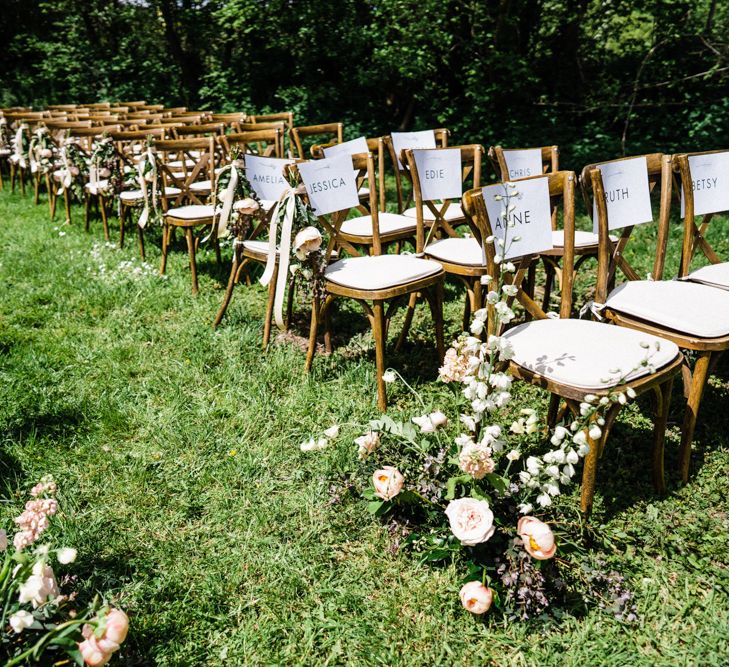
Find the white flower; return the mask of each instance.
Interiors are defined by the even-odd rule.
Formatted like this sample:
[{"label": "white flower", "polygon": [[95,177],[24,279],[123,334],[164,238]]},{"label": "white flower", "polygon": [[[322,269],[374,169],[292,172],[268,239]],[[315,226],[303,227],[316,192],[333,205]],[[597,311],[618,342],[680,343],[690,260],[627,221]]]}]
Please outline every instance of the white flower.
[{"label": "white flower", "polygon": [[488,502],[471,498],[461,498],[450,502],[445,511],[449,520],[451,531],[463,545],[472,546],[487,541],[496,530],[493,524],[493,514],[489,506]]},{"label": "white flower", "polygon": [[578,448],[577,452],[580,457],[584,457],[585,456],[589,453],[590,449],[589,445],[585,443],[586,444],[581,444]]},{"label": "white flower", "polygon": [[479,319],[474,319],[470,326],[470,332],[475,335],[479,335],[483,332],[484,328],[484,322]]},{"label": "white flower", "polygon": [[526,471],[520,471],[519,474],[519,478],[522,484],[529,484],[532,478],[531,477],[530,473]]},{"label": "white flower", "polygon": [[522,503],[518,505],[518,511],[522,514],[529,514],[533,509],[533,505],[529,503]]},{"label": "white flower", "polygon": [[633,388],[629,387],[626,391],[627,396],[632,399],[636,398],[637,394]]},{"label": "white flower", "polygon": [[329,442],[326,438],[321,438],[317,440],[311,438],[310,440],[301,444],[300,448],[302,452],[319,451],[324,449],[328,446]]},{"label": "white flower", "polygon": [[577,453],[572,449],[571,449],[567,451],[566,455],[566,459],[567,463],[571,464],[575,464],[579,462],[579,457]]},{"label": "white flower", "polygon": [[413,417],[412,422],[419,426],[422,433],[431,433],[435,431],[435,426],[428,415],[424,415],[426,416]]},{"label": "white flower", "polygon": [[492,290],[487,293],[486,300],[487,303],[492,305],[496,304],[499,300],[499,296],[497,292],[493,290]]},{"label": "white flower", "polygon": [[14,632],[17,634],[21,633],[23,630],[31,627],[34,621],[33,615],[29,612],[25,610],[19,610],[10,617],[9,622]]},{"label": "white flower", "polygon": [[560,473],[559,469],[557,465],[550,465],[545,468],[545,470],[546,474],[551,477],[555,479],[559,478]]},{"label": "white flower", "polygon": [[437,428],[443,426],[447,424],[448,420],[445,414],[441,411],[437,411],[430,413],[429,418],[432,424]]},{"label": "white flower", "polygon": [[299,231],[294,240],[293,246],[296,255],[299,260],[305,260],[309,253],[318,250],[322,243],[322,237],[320,231],[314,227],[310,226]]},{"label": "white flower", "polygon": [[396,378],[396,373],[392,370],[388,370],[383,374],[382,378],[384,382],[388,383],[392,383],[396,381],[397,377]]},{"label": "white flower", "polygon": [[538,504],[542,507],[546,507],[550,505],[551,505],[551,497],[546,493],[541,493],[537,498],[537,504]]},{"label": "white flower", "polygon": [[358,455],[360,459],[364,459],[379,447],[380,441],[379,433],[371,431],[366,434],[355,439],[354,441],[358,446]]},{"label": "white flower", "polygon": [[511,262],[507,262],[503,267],[504,272],[508,272],[512,273],[516,271],[516,269],[515,265]]},{"label": "white flower", "polygon": [[574,466],[570,463],[568,463],[564,465],[563,470],[563,474],[569,478],[570,478],[575,474],[575,470]]},{"label": "white flower", "polygon": [[324,435],[330,439],[334,439],[338,437],[341,428],[337,425],[333,425],[324,431]]},{"label": "white flower", "polygon": [[506,454],[506,458],[510,461],[515,461],[519,459],[521,455],[519,451],[514,449],[510,451],[510,452]]},{"label": "white flower", "polygon": [[526,466],[528,471],[531,475],[536,476],[539,474],[542,464],[540,460],[533,456],[527,457]]},{"label": "white flower", "polygon": [[595,424],[593,424],[589,429],[589,434],[590,438],[594,440],[598,440],[601,436],[602,432],[599,426]]},{"label": "white flower", "polygon": [[569,435],[569,431],[562,426],[557,426],[551,439],[551,443],[555,445],[559,445],[564,438]]},{"label": "white flower", "polygon": [[518,421],[514,421],[510,427],[510,431],[515,434],[525,434],[525,423],[523,419],[519,419]]},{"label": "white flower", "polygon": [[33,567],[32,574],[19,588],[19,595],[18,599],[21,604],[28,602],[32,602],[34,608],[36,608],[50,599],[57,597],[59,592],[53,571],[51,567],[47,565],[41,560],[36,562]]},{"label": "white flower", "polygon": [[476,421],[472,416],[464,414],[460,414],[460,421],[471,431],[476,431]]},{"label": "white flower", "polygon": [[588,394],[584,396],[584,401],[588,403],[593,403],[598,400],[597,396],[593,394]]},{"label": "white flower", "polygon": [[489,382],[494,388],[502,390],[508,390],[512,383],[512,377],[505,373],[498,373],[492,373],[489,379]]},{"label": "white flower", "polygon": [[586,444],[587,440],[587,437],[584,431],[579,431],[573,436],[572,440],[574,443],[581,446]]},{"label": "white flower", "polygon": [[518,287],[515,287],[517,286],[511,284],[507,284],[502,287],[502,292],[508,296],[515,296],[518,292]]},{"label": "white flower", "polygon": [[77,554],[77,550],[73,548],[62,548],[57,551],[57,559],[59,563],[64,564],[68,564],[72,563],[76,560]]}]

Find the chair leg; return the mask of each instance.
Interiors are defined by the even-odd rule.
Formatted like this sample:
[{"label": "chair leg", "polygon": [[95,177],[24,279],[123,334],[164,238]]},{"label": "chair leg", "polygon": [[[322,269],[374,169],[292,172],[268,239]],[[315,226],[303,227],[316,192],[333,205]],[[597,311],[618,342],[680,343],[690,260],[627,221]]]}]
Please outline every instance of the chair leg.
[{"label": "chair leg", "polygon": [[399,351],[407,338],[417,304],[418,295],[417,291],[410,294],[407,308],[405,318],[402,329],[395,346],[395,350]]},{"label": "chair leg", "polygon": [[51,197],[50,204],[50,219],[52,223],[55,219],[55,217],[57,206],[58,196],[57,192],[53,192]]},{"label": "chair leg", "polygon": [[[274,309],[276,286],[279,266],[277,261],[268,286],[268,294],[264,327],[264,333],[262,346],[264,350],[268,347],[270,340],[272,326],[274,315]],[[306,369],[308,372],[309,368]]]},{"label": "chair leg", "polygon": [[691,383],[688,393],[688,399],[682,427],[682,437],[679,457],[680,461],[680,469],[683,482],[687,482],[689,473],[692,442],[698,413],[708,373],[711,357],[711,352],[701,352],[697,360],[691,378]]},{"label": "chair leg", "polygon": [[48,198],[49,212],[52,222],[54,209],[53,202],[53,191],[51,175],[48,172],[45,176],[45,183],[47,191]]},{"label": "chair leg", "polygon": [[[237,248],[234,251],[233,261],[231,270],[223,301],[215,318],[213,325],[214,330],[220,324],[227,310],[227,308],[231,300],[236,281],[236,276],[238,269],[238,253]],[[268,313],[268,307],[266,323],[264,326],[264,349],[267,344],[266,337],[266,326],[270,329]]]},{"label": "chair leg", "polygon": [[70,198],[69,189],[65,187],[63,192],[64,204],[64,208],[66,216],[65,224],[71,224],[71,217]]},{"label": "chair leg", "polygon": [[119,247],[121,250],[124,246],[125,234],[126,212],[126,208],[122,204],[119,211],[119,229],[120,233],[119,238]]},{"label": "chair leg", "polygon": [[168,224],[164,224],[162,231],[162,242],[161,253],[160,274],[164,275],[166,271],[167,257],[169,241],[170,227]]},{"label": "chair leg", "polygon": [[287,303],[285,325],[285,330],[288,331],[291,324],[292,319],[294,298],[296,287],[296,277],[294,274],[289,281],[287,299]]},{"label": "chair leg", "polygon": [[192,228],[187,226],[185,229],[185,237],[187,242],[190,266],[191,273],[192,289],[193,296],[197,294],[199,290],[195,253],[195,240]]},{"label": "chair leg", "polygon": [[436,338],[436,347],[439,360],[441,364],[445,356],[444,335],[443,308],[443,283],[439,282],[431,288],[427,295],[435,330]]},{"label": "chair leg", "polygon": [[[525,291],[530,298],[534,299],[534,295],[536,279],[536,274],[537,262],[535,261],[530,264],[527,272],[526,289]],[[525,322],[529,322],[533,319],[531,313],[525,309]]]},{"label": "chair leg", "polygon": [[37,171],[33,178],[34,184],[34,205],[38,205],[39,201],[40,179],[40,175]]},{"label": "chair leg", "polygon": [[595,489],[597,465],[602,445],[601,440],[605,437],[603,433],[600,439],[594,440],[587,436],[587,440],[589,447],[589,451],[584,460],[583,469],[581,493],[581,509],[586,519],[591,513],[593,504]]},{"label": "chair leg", "polygon": [[19,171],[19,180],[21,189],[21,193],[24,198],[26,194],[26,173],[25,169],[20,168]]},{"label": "chair leg", "polygon": [[462,327],[462,331],[469,331],[471,315],[471,295],[470,290],[468,287],[465,294],[465,300],[463,316]]},{"label": "chair leg", "polygon": [[324,330],[324,342],[325,350],[327,354],[331,354],[333,351],[332,334],[331,323],[330,308],[326,308],[324,312],[323,318]]},{"label": "chair leg", "polygon": [[86,232],[90,232],[90,207],[91,203],[89,194],[85,190],[84,195],[84,228]]},{"label": "chair leg", "polygon": [[15,190],[16,170],[14,164],[11,162],[9,166],[9,176],[10,180],[11,194],[14,194]]},{"label": "chair leg", "polygon": [[216,261],[218,265],[222,264],[221,250],[220,247],[219,241],[216,237],[214,240],[214,248],[216,257]]},{"label": "chair leg", "polygon": [[320,301],[318,297],[314,295],[311,312],[310,330],[309,337],[309,343],[305,365],[306,372],[310,372],[316,349],[316,340],[318,328],[318,323],[320,311]]},{"label": "chair leg", "polygon": [[561,397],[556,394],[551,394],[550,397],[547,415],[547,425],[550,430],[556,426],[561,402]]},{"label": "chair leg", "polygon": [[553,266],[545,261],[545,270],[546,274],[544,291],[544,295],[542,303],[542,309],[544,312],[548,312],[551,295],[552,286],[554,281],[555,273]]},{"label": "chair leg", "polygon": [[661,494],[665,493],[664,461],[665,439],[665,435],[670,404],[673,382],[673,376],[655,388],[656,413],[654,423],[653,475],[653,479],[654,487],[657,493]]},{"label": "chair leg", "polygon": [[387,408],[386,386],[383,376],[385,372],[385,322],[384,303],[381,301],[374,301],[372,309],[373,313],[373,330],[375,346],[377,391],[377,404],[379,409],[384,413]]},{"label": "chair leg", "polygon": [[102,221],[104,235],[105,241],[110,241],[110,236],[109,231],[107,211],[106,202],[106,198],[101,195],[98,195],[99,205]]},{"label": "chair leg", "polygon": [[136,225],[138,238],[138,242],[141,261],[142,260],[143,262],[146,258],[145,250],[144,233],[144,229],[138,225]]}]

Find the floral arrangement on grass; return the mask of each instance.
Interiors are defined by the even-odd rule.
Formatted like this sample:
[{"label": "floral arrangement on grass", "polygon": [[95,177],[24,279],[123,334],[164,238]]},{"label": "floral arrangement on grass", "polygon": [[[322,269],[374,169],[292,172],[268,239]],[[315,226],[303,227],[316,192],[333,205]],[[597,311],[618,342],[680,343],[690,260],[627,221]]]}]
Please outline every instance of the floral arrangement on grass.
[{"label": "floral arrangement on grass", "polygon": [[137,172],[134,176],[136,182],[132,187],[140,186],[142,197],[138,206],[142,211],[138,220],[138,225],[143,228],[150,223],[161,226],[163,222],[163,212],[162,197],[164,190],[164,180],[162,175],[161,162],[153,146],[153,140],[151,136],[145,143],[140,158],[137,168]]},{"label": "floral arrangement on grass", "polygon": [[[412,551],[424,563],[457,562],[464,572],[459,600],[467,611],[480,616],[497,606],[508,619],[526,619],[541,616],[575,596],[609,605],[619,619],[630,621],[635,617],[632,597],[619,575],[597,572],[559,556],[559,512],[552,513],[557,498],[575,481],[576,467],[589,451],[589,441],[601,438],[606,413],[614,403],[624,404],[636,395],[631,389],[586,396],[575,418],[566,417],[551,429],[541,424],[537,412],[532,407],[514,411],[509,361],[514,357],[509,337],[488,332],[499,332],[517,316],[510,306],[518,291],[513,282],[517,267],[505,260],[507,240],[490,237],[485,242],[496,244],[495,263],[500,266],[501,285],[487,275],[487,307],[475,312],[469,333],[462,334],[447,352],[438,379],[457,389],[449,405],[456,407],[454,414],[427,404],[395,370],[388,370],[382,378],[389,383],[400,382],[410,391],[421,408],[418,415],[406,419],[384,415],[369,422],[365,433],[355,439],[358,464],[350,480],[349,490],[357,489],[368,502],[368,511],[386,521],[398,547]],[[302,443],[302,451],[324,450],[332,439],[327,436]],[[611,386],[619,386],[637,369],[616,370]],[[513,187],[498,198],[504,201],[504,222],[517,189]],[[647,346],[640,366],[649,366],[655,351]],[[565,542],[576,542],[565,527]],[[494,317],[494,327],[487,328],[487,316]],[[513,417],[506,421],[507,405]]]},{"label": "floral arrangement on grass", "polygon": [[77,604],[77,592],[66,593],[63,589],[72,585],[76,578],[68,573],[59,582],[54,571],[54,566],[64,569],[76,560],[77,551],[69,547],[54,547],[47,538],[47,531],[58,512],[57,485],[51,476],[45,476],[32,489],[24,510],[15,520],[18,527],[10,545],[6,531],[0,529],[0,551],[5,552],[0,577],[0,602],[2,606],[0,649],[7,659],[5,667],[44,660],[44,664],[68,664],[70,658],[76,664],[97,667],[107,664],[126,638],[129,625],[126,613],[95,600],[89,607]]}]

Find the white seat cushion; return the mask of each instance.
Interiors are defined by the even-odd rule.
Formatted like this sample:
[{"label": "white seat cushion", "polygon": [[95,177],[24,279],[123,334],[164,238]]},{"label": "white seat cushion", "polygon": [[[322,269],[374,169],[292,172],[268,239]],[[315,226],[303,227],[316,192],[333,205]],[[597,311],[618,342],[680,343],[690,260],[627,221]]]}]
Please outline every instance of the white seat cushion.
[{"label": "white seat cushion", "polygon": [[[243,248],[254,253],[259,254],[268,255],[269,241],[267,240],[248,240],[243,242]],[[279,253],[279,249],[277,247],[277,253]]]},{"label": "white seat cushion", "polygon": [[[455,203],[451,203],[446,211],[444,218],[447,221],[465,218],[460,204]],[[435,220],[435,216],[427,205],[423,205],[423,220],[433,221]],[[403,215],[414,218],[417,216],[417,207],[411,207],[403,212]],[[435,203],[434,205],[437,210],[440,210],[442,204]]]},{"label": "white seat cushion", "polygon": [[11,153],[12,151],[9,149],[0,149],[0,158],[8,157]]},{"label": "white seat cushion", "polygon": [[369,187],[363,186],[359,188],[358,193],[361,196],[369,195],[370,191]]},{"label": "white seat cushion", "polygon": [[405,255],[381,255],[347,258],[337,261],[325,270],[325,277],[334,283],[354,289],[367,290],[379,290],[410,283],[440,272],[443,268],[436,262]]},{"label": "white seat cushion", "polygon": [[189,220],[206,218],[210,218],[214,217],[214,209],[212,205],[188,205],[167,210],[166,216],[182,219]]},{"label": "white seat cushion", "polygon": [[606,305],[613,310],[627,314],[662,326],[675,331],[705,338],[713,338],[729,335],[729,292],[704,285],[683,281],[629,281],[618,287],[609,295]]},{"label": "white seat cushion", "polygon": [[[378,214],[379,230],[381,234],[394,233],[404,231],[411,231],[414,233],[417,227],[415,219],[413,218],[391,213],[382,212]],[[342,232],[353,236],[372,237],[372,216],[367,215],[350,219],[343,222],[341,228]]]},{"label": "white seat cushion", "polygon": [[[179,169],[183,167],[183,160],[174,160],[167,163],[167,167],[171,169]],[[194,160],[186,159],[185,162],[186,167],[189,169],[193,168],[196,164]]]},{"label": "white seat cushion", "polygon": [[[595,245],[596,247],[599,243],[599,235],[590,232],[579,230],[575,230],[575,247],[577,248]],[[564,230],[554,230],[552,233],[552,240],[553,246],[563,248],[564,246]],[[616,236],[610,235],[611,241],[615,242],[618,240]]]},{"label": "white seat cushion", "polygon": [[60,181],[61,180],[65,177],[66,173],[66,169],[59,169],[53,171],[52,174],[53,179],[56,180]]},{"label": "white seat cushion", "polygon": [[621,377],[629,373],[628,379],[635,379],[647,374],[651,369],[639,365],[648,352],[640,343],[646,342],[654,350],[654,341],[660,341],[660,348],[650,359],[654,368],[660,368],[675,359],[679,351],[677,346],[672,342],[628,328],[587,320],[565,319],[546,319],[525,323],[507,331],[504,336],[512,342],[514,352],[513,362],[550,380],[581,389],[602,389],[616,385]]},{"label": "white seat cushion", "polygon": [[86,183],[85,188],[86,191],[93,195],[98,194],[99,190],[105,189],[108,185],[108,178],[103,180],[97,181],[93,183]]},{"label": "white seat cushion", "polygon": [[718,263],[702,267],[690,273],[686,280],[712,286],[729,289],[729,262]]},{"label": "white seat cushion", "polygon": [[481,247],[478,241],[472,237],[467,238],[447,238],[435,241],[425,247],[425,254],[431,257],[445,262],[471,266],[484,266],[484,255]]},{"label": "white seat cushion", "polygon": [[210,191],[211,187],[211,180],[204,180],[202,181],[198,181],[191,184],[189,188],[191,192],[201,192]]},{"label": "white seat cushion", "polygon": [[[134,190],[124,191],[119,194],[121,200],[128,201],[135,201],[143,199],[142,189],[136,189]],[[164,196],[169,197],[173,197],[179,195],[182,191],[178,188],[167,186],[165,190]]]}]

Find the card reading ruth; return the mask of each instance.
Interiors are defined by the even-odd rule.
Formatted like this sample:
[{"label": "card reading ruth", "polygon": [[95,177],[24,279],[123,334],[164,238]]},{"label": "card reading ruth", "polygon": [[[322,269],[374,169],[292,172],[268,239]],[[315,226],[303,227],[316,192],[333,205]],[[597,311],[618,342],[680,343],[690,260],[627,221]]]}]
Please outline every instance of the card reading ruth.
[{"label": "card reading ruth", "polygon": [[[550,250],[553,246],[548,178],[541,177],[515,182],[516,189],[511,188],[508,182],[484,187],[482,191],[493,233],[496,238],[505,239],[505,260]],[[511,198],[509,203],[514,206],[505,220],[502,215],[506,206],[505,193],[516,191],[516,195]],[[497,195],[502,196],[500,200],[495,199]]]},{"label": "card reading ruth", "polygon": [[355,173],[352,167],[352,157],[346,153],[335,157],[301,163],[298,167],[313,210],[316,215],[324,215],[354,207],[359,204]]}]

